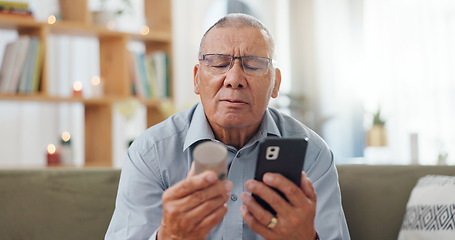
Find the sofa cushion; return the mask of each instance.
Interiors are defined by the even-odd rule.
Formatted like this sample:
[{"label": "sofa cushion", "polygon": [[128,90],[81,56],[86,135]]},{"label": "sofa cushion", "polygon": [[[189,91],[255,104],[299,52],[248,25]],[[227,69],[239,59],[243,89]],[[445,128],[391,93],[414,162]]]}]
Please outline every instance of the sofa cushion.
[{"label": "sofa cushion", "polygon": [[455,166],[446,166],[438,165],[434,166],[426,165],[337,165],[342,196],[343,206],[352,240],[382,240],[397,239],[411,192],[419,178],[428,175],[455,175]]},{"label": "sofa cushion", "polygon": [[90,168],[76,169],[54,168],[47,168],[43,169],[29,169],[0,170],[0,240],[26,239],[67,240],[103,239],[113,212],[120,173],[118,169]]},{"label": "sofa cushion", "polygon": [[437,239],[455,239],[455,177],[451,176],[435,175],[427,175],[419,179],[416,185],[413,189],[406,207],[406,211],[398,238],[400,240]]}]

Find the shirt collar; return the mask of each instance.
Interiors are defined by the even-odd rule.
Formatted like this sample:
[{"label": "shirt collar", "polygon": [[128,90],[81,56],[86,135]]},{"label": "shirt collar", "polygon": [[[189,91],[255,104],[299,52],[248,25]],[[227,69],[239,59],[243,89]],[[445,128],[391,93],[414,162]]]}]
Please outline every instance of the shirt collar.
[{"label": "shirt collar", "polygon": [[[183,147],[183,151],[195,143],[204,140],[211,140],[215,139],[214,134],[207,120],[202,104],[199,102],[197,105],[193,115],[191,121],[184,143]],[[262,139],[268,136],[274,136],[281,137],[281,134],[271,114],[269,109],[267,108],[265,112],[263,120],[259,128],[258,133],[248,142],[253,143]]]},{"label": "shirt collar", "polygon": [[213,139],[215,138],[212,130],[206,118],[202,104],[199,102],[197,105],[195,110],[191,119],[190,125],[187,133],[183,147],[183,151],[185,151],[188,147],[197,142],[203,140],[208,140]]},{"label": "shirt collar", "polygon": [[271,114],[269,109],[267,108],[263,118],[263,120],[259,128],[257,133],[253,136],[245,146],[246,147],[247,147],[251,146],[265,138],[269,136],[281,137],[281,134]]},{"label": "shirt collar", "polygon": [[269,109],[270,108],[267,108],[265,113],[263,121],[261,125],[261,131],[262,131],[268,134],[265,136],[273,136],[282,137],[281,132],[280,132],[278,127],[273,118]]}]

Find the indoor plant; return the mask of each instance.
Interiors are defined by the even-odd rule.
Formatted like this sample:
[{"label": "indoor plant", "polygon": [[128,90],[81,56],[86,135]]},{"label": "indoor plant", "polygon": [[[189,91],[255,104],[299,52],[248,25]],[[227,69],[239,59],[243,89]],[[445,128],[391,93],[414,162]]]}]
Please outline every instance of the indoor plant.
[{"label": "indoor plant", "polygon": [[377,112],[373,114],[373,119],[371,128],[368,130],[367,135],[367,145],[370,146],[386,146],[387,144],[387,134],[385,126],[386,122],[382,117],[381,114],[381,110],[382,109],[378,108]]},{"label": "indoor plant", "polygon": [[[130,0],[121,0],[117,1],[109,0],[100,0],[100,6],[98,10],[92,12],[93,23],[96,25],[105,26],[109,28],[115,28],[115,23],[116,17],[117,17],[126,13],[133,13],[133,8],[132,4]],[[109,27],[110,23],[114,23],[114,27]],[[114,5],[118,7],[110,7]]]}]

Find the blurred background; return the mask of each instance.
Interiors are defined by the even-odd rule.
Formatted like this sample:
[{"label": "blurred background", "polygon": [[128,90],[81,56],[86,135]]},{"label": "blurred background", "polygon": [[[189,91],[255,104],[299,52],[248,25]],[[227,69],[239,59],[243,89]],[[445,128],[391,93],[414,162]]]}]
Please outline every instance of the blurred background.
[{"label": "blurred background", "polygon": [[[172,102],[164,107],[170,113],[187,108],[198,101],[198,96],[193,93],[193,67],[197,62],[200,39],[207,28],[227,13],[242,12],[255,16],[268,26],[276,40],[277,66],[282,70],[282,84],[280,96],[269,104],[291,114],[321,135],[332,149],[337,164],[455,164],[455,46],[455,1],[446,0],[219,0],[172,0],[172,55],[173,95]],[[45,152],[47,144],[58,141],[61,131],[71,132],[75,165],[84,165],[84,106],[80,103],[61,103],[0,101],[0,165],[45,165]],[[54,34],[48,38],[49,78],[70,83],[99,74],[99,44],[96,38],[71,36]],[[145,108],[140,102],[132,100],[114,104],[113,126],[114,140],[114,167],[120,167],[129,142],[146,129]],[[124,0],[89,0],[89,9],[108,8],[125,10],[115,20],[115,30],[138,33],[144,24],[143,1],[131,0],[126,8]],[[47,21],[48,16],[59,13],[58,0],[28,0],[36,21]],[[19,36],[14,30],[0,30],[0,56],[3,56],[6,44]],[[67,96],[71,88],[48,89],[61,96]],[[140,51],[144,46],[133,42],[127,47]]]}]

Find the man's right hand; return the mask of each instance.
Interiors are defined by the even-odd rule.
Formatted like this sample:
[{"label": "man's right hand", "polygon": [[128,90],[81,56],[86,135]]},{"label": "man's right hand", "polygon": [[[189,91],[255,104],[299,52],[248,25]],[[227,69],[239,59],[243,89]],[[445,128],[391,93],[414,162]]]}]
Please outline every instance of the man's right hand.
[{"label": "man's right hand", "polygon": [[211,171],[207,171],[197,175],[194,172],[194,163],[186,178],[168,189],[164,192],[162,197],[163,209],[163,216],[161,224],[158,230],[158,240],[175,239],[205,239],[213,228],[222,220],[227,211],[227,205],[225,204],[228,200],[233,186],[229,180],[217,181],[217,176],[215,172]]}]

